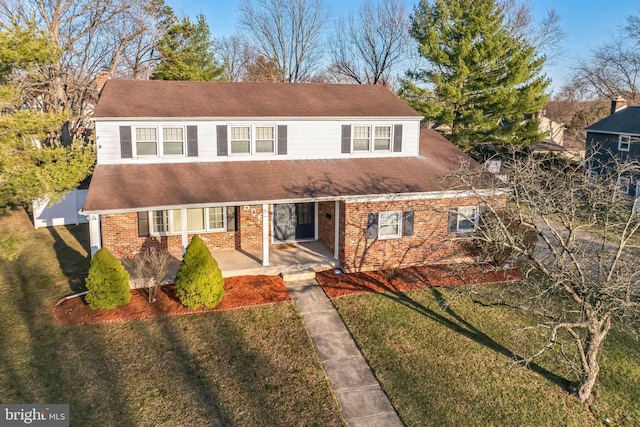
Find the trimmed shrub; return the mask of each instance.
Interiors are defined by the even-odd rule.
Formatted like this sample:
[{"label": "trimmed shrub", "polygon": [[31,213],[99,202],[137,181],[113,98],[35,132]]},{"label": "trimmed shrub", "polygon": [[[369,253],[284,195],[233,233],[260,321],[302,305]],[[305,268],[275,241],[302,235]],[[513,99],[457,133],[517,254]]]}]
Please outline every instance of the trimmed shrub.
[{"label": "trimmed shrub", "polygon": [[101,248],[92,258],[87,279],[85,283],[88,291],[86,298],[88,305],[91,309],[112,309],[116,307],[126,305],[131,300],[130,286],[129,282],[130,276],[120,261],[106,248]]},{"label": "trimmed shrub", "polygon": [[183,305],[191,309],[195,309],[201,306],[212,308],[219,304],[224,294],[224,282],[221,271],[216,261],[203,241],[198,235],[194,235],[186,250],[175,280],[176,290],[176,296]]}]

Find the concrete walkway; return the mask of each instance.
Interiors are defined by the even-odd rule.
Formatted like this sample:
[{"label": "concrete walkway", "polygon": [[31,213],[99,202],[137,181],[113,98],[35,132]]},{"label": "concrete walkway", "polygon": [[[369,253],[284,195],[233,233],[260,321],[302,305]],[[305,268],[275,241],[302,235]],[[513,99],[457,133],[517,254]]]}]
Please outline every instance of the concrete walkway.
[{"label": "concrete walkway", "polygon": [[350,426],[404,426],[376,379],[339,315],[322,289],[313,279],[304,281],[286,282],[288,290],[303,318],[317,352],[347,421]]}]

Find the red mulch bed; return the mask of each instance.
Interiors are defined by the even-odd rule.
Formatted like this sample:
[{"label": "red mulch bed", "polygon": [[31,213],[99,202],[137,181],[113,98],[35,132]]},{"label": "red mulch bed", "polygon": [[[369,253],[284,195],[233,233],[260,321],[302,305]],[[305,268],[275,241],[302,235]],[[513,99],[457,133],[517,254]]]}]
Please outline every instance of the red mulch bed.
[{"label": "red mulch bed", "polygon": [[[175,296],[175,285],[166,285],[161,288],[154,303],[150,303],[145,290],[137,289],[131,290],[132,298],[128,305],[111,310],[90,310],[83,296],[60,301],[53,309],[54,316],[60,324],[67,325],[106,323],[136,319],[163,317],[226,310],[268,304],[290,300],[284,282],[280,276],[242,276],[225,279],[225,294],[221,303],[215,309],[203,309],[192,310],[182,306]],[[457,286],[465,284],[482,284],[514,282],[523,279],[523,273],[519,270],[498,270],[487,264],[478,264],[473,266],[443,265],[412,267],[395,270],[334,275],[333,270],[318,273],[316,279],[330,298],[364,292],[402,291],[443,286]]]},{"label": "red mulch bed", "polygon": [[220,304],[214,309],[202,309],[192,310],[182,306],[175,296],[175,285],[166,285],[161,288],[154,303],[149,303],[146,290],[136,289],[131,290],[132,297],[130,303],[125,306],[110,310],[102,309],[93,311],[87,306],[84,297],[78,297],[60,301],[54,308],[54,316],[61,324],[68,325],[105,323],[137,319],[173,316],[214,311],[229,310],[244,307],[268,304],[290,300],[284,282],[280,276],[244,276],[225,279],[225,294]]},{"label": "red mulch bed", "polygon": [[431,287],[456,286],[467,284],[490,284],[515,282],[521,280],[525,275],[518,269],[498,270],[488,264],[476,264],[474,265],[442,265],[422,266],[386,271],[363,272],[337,275],[331,270],[323,272],[317,274],[316,279],[330,298],[334,298],[364,292],[404,291],[416,289],[426,289]]}]

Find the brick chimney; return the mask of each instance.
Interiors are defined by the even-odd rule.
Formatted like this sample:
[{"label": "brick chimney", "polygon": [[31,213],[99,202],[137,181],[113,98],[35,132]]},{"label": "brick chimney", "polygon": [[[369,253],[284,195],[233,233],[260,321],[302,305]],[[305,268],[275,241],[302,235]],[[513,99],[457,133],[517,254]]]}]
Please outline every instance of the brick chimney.
[{"label": "brick chimney", "polygon": [[622,96],[618,95],[611,102],[611,113],[609,114],[613,114],[618,111],[626,107],[627,106],[627,102]]},{"label": "brick chimney", "polygon": [[107,70],[97,71],[95,81],[98,94],[100,94],[101,93],[104,86],[107,82],[107,81],[111,79],[112,75],[110,71]]}]

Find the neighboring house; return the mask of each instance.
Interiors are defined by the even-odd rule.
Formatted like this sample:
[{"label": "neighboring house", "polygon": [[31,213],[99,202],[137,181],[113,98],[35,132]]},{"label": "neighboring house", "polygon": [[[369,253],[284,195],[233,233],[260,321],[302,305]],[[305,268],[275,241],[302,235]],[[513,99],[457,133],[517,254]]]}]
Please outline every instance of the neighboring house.
[{"label": "neighboring house", "polygon": [[[586,172],[589,176],[594,178],[600,175],[609,173],[616,162],[640,161],[640,106],[628,106],[623,97],[617,97],[612,101],[611,114],[605,118],[585,128],[587,134],[586,143],[587,157],[591,158],[590,169]],[[639,177],[622,177],[619,181],[620,192],[636,197],[640,196],[640,184]]]},{"label": "neighboring house", "polygon": [[92,252],[105,245],[119,258],[133,257],[145,246],[159,246],[180,257],[193,234],[199,234],[211,249],[261,249],[263,266],[269,265],[270,252],[282,243],[319,242],[328,248],[345,271],[363,270],[470,259],[454,237],[475,230],[481,203],[459,182],[447,176],[464,164],[471,168],[480,166],[434,130],[419,129],[422,117],[383,86],[365,85],[143,81],[110,80],[105,86],[94,114],[97,151],[97,163],[83,211],[89,217]]}]

